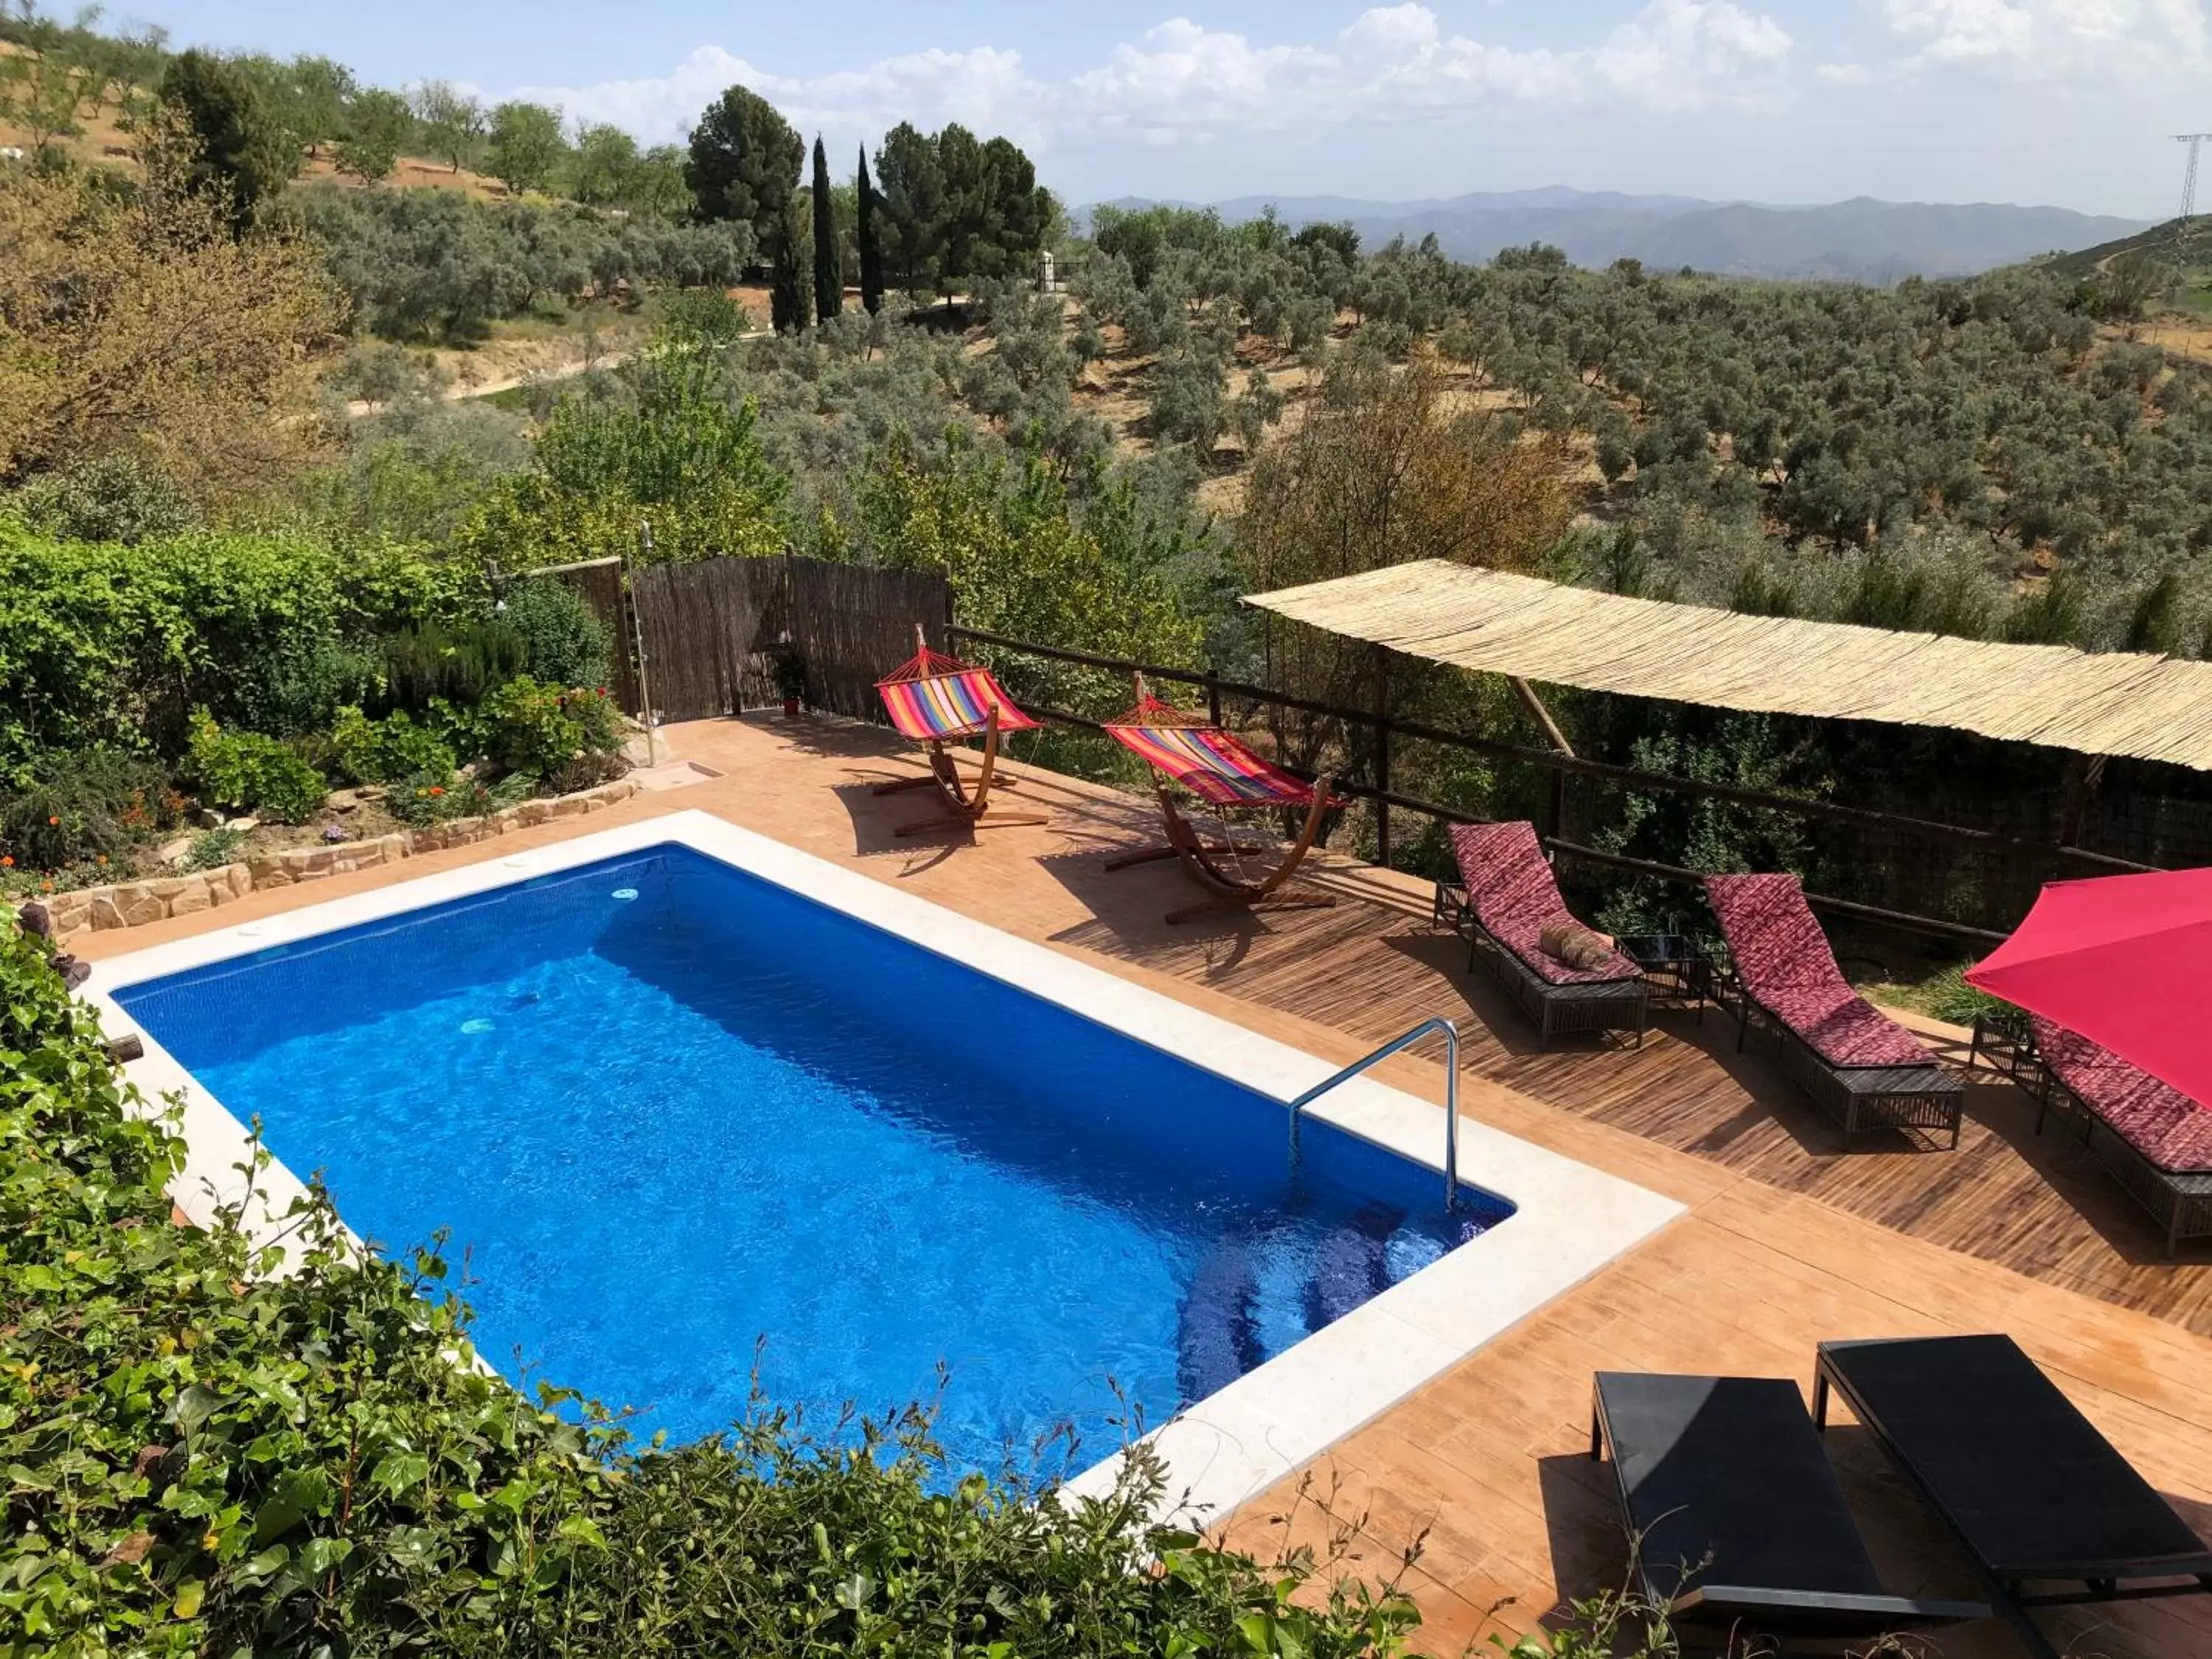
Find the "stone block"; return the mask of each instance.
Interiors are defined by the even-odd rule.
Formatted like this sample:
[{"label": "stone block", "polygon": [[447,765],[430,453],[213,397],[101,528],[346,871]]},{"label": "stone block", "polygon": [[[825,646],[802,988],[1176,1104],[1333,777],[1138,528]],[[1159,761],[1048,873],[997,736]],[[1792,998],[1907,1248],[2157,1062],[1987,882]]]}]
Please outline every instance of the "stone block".
[{"label": "stone block", "polygon": [[167,901],[144,884],[130,884],[115,888],[114,903],[122,918],[122,926],[137,926],[162,919],[167,913]]},{"label": "stone block", "polygon": [[88,912],[90,927],[100,931],[118,928],[127,925],[111,890],[95,892],[91,901]]},{"label": "stone block", "polygon": [[178,877],[154,879],[143,884],[147,890],[165,900],[173,900],[192,889],[203,887],[204,884],[197,873]]},{"label": "stone block", "polygon": [[544,800],[533,799],[521,803],[515,809],[517,821],[526,826],[536,826],[548,822],[552,816],[553,803]]},{"label": "stone block", "polygon": [[273,860],[266,870],[256,869],[252,878],[253,887],[264,889],[279,888],[294,884],[294,877],[289,872],[276,866]]},{"label": "stone block", "polygon": [[215,908],[209,884],[199,881],[170,900],[168,914],[173,917],[198,913]]},{"label": "stone block", "polygon": [[556,820],[570,818],[581,816],[586,811],[586,804],[579,797],[570,796],[558,799],[550,803],[550,817]]}]

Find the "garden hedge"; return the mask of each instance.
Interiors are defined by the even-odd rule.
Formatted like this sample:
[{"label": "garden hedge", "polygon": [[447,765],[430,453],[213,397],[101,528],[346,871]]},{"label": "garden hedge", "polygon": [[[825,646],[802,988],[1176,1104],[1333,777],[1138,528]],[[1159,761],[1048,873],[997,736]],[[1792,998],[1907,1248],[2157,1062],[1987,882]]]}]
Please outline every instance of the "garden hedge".
[{"label": "garden hedge", "polygon": [[172,754],[181,750],[191,710],[205,706],[220,722],[279,737],[320,728],[378,670],[370,651],[377,637],[408,627],[460,618],[489,599],[480,568],[374,544],[338,549],[312,537],[196,532],[132,545],[57,542],[0,519],[0,784],[39,753],[138,738]]}]

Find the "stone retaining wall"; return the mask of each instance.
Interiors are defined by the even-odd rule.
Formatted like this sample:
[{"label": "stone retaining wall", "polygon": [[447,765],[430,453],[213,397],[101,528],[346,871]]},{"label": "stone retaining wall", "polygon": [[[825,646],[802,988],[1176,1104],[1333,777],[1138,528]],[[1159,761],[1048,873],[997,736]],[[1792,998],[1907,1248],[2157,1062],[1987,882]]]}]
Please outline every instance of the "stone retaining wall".
[{"label": "stone retaining wall", "polygon": [[364,841],[262,852],[223,867],[42,896],[58,940],[82,932],[132,927],[219,908],[258,888],[281,887],[391,864],[416,854],[476,843],[530,827],[597,811],[639,793],[640,785],[625,779],[565,797],[527,800],[489,815],[461,818]]}]

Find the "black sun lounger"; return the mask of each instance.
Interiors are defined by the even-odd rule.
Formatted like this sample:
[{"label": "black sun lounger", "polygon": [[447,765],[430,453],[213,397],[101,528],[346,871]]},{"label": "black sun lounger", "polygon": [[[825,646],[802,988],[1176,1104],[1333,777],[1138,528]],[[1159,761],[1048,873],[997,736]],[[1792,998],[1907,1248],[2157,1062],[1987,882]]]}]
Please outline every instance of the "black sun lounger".
[{"label": "black sun lounger", "polygon": [[1897,1597],[1884,1594],[1796,1382],[1792,1380],[1600,1372],[1595,1376],[1591,1455],[1612,1456],[1628,1528],[1638,1542],[1636,1568],[1646,1595],[1683,1625],[1724,1626],[1735,1634],[1836,1640],[1986,1619],[1990,1609],[1980,1604]]},{"label": "black sun lounger", "polygon": [[[2000,1334],[1821,1343],[1816,1375],[1815,1417],[1824,1427],[1831,1388],[1890,1452],[1991,1582],[2000,1607],[2034,1655],[2056,1659],[2026,1608],[2212,1592],[2212,1552],[2010,1338]],[[2030,1594],[2030,1583],[2074,1587]]]}]

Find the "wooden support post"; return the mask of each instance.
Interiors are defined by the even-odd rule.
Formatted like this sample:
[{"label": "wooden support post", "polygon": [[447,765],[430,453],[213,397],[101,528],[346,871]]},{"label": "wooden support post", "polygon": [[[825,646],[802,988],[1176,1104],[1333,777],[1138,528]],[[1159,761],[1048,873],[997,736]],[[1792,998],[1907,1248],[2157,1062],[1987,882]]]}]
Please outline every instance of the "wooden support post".
[{"label": "wooden support post", "polygon": [[[1528,682],[1519,677],[1508,676],[1509,681],[1520,702],[1556,751],[1570,758],[1576,758],[1575,751],[1548,708]],[[1565,836],[1568,773],[1563,769],[1553,770],[1547,838],[1556,839]]]},{"label": "wooden support post", "polygon": [[1553,749],[1570,758],[1575,758],[1575,751],[1548,708],[1528,682],[1518,677],[1509,677],[1510,683],[1524,708],[1539,726]]},{"label": "wooden support post", "polygon": [[[1385,794],[1390,789],[1389,653],[1386,647],[1377,643],[1373,648],[1374,704],[1376,752],[1374,768],[1375,787]],[[1390,808],[1388,800],[1378,799],[1375,804],[1376,831],[1377,863],[1386,869],[1392,862]]]},{"label": "wooden support post", "polygon": [[[2106,757],[2103,756],[2086,756],[2077,753],[2068,756],[2063,775],[2057,842],[2060,851],[2078,847],[2088,808],[2100,788]],[[2058,874],[2064,875],[2064,860],[2057,860]]]}]

